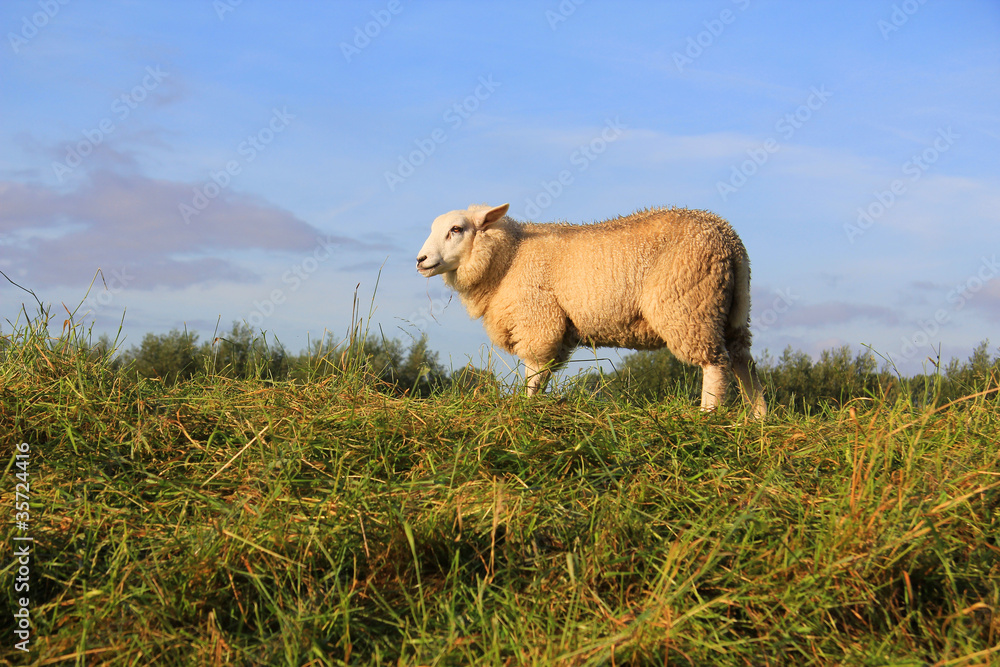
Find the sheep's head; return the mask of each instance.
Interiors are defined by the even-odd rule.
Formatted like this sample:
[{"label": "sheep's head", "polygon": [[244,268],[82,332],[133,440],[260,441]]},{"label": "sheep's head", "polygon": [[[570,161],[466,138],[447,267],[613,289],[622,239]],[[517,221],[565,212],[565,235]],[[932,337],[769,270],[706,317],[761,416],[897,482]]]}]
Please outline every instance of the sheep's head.
[{"label": "sheep's head", "polygon": [[472,251],[475,235],[504,217],[508,210],[510,204],[504,204],[496,207],[480,206],[471,206],[466,210],[455,210],[437,217],[433,222],[431,232],[418,254],[416,268],[425,278],[457,270]]}]

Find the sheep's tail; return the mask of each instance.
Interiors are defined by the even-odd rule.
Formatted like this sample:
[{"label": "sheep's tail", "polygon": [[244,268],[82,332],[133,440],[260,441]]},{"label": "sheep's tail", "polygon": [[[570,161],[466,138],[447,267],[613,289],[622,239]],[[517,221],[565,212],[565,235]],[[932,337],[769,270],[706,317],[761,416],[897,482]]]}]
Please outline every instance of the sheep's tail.
[{"label": "sheep's tail", "polygon": [[[733,333],[745,331],[749,338],[749,317],[751,304],[750,293],[750,267],[749,260],[745,252],[737,254],[735,269],[735,279],[733,289],[733,296],[729,313],[728,330]],[[746,346],[749,347],[749,339]]]},{"label": "sheep's tail", "polygon": [[730,356],[733,370],[742,392],[751,405],[755,418],[763,418],[767,412],[767,406],[762,385],[754,367],[750,350],[752,337],[749,325],[750,301],[750,262],[745,250],[736,257],[735,272],[735,280],[727,330],[725,334],[726,346]]}]

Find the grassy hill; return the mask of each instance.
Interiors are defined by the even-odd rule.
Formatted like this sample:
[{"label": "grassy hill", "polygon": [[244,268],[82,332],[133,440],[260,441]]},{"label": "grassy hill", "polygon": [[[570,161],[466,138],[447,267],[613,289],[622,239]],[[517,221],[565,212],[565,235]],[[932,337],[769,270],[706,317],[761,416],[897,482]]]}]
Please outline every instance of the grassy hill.
[{"label": "grassy hill", "polygon": [[[1000,661],[1000,403],[988,389],[939,408],[866,399],[804,415],[776,407],[764,422],[750,421],[738,406],[704,416],[686,398],[652,402],[576,392],[528,401],[488,383],[459,383],[426,399],[387,394],[357,365],[311,381],[240,380],[202,372],[172,384],[128,376],[63,337],[28,328],[8,337],[0,353],[0,441],[4,455],[4,553],[31,536],[30,592],[15,593],[18,564],[6,556],[0,576],[0,614],[11,619],[25,596],[30,599],[30,652],[16,651],[15,625],[2,623],[1,664],[588,665],[987,665]],[[17,473],[30,477],[30,518],[24,531],[13,522]],[[19,442],[28,444],[28,457],[16,458]]]}]

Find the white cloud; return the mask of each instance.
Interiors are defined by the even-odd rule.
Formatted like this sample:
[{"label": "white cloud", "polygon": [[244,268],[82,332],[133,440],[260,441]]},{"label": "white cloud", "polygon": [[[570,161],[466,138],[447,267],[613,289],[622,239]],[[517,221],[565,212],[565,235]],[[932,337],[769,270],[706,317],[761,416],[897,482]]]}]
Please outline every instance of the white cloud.
[{"label": "white cloud", "polygon": [[135,175],[124,176],[106,172],[93,173],[76,189],[62,194],[44,185],[7,182],[0,184],[0,231],[4,236],[4,244],[17,249],[8,266],[27,283],[38,286],[69,285],[91,280],[97,268],[128,270],[133,288],[172,287],[215,281],[254,281],[259,272],[232,261],[227,255],[259,249],[271,252],[305,252],[315,247],[319,239],[358,250],[367,246],[347,237],[330,237],[287,211],[253,196],[223,190],[186,223],[180,211],[181,204],[191,206],[194,189],[202,185],[157,180]]}]

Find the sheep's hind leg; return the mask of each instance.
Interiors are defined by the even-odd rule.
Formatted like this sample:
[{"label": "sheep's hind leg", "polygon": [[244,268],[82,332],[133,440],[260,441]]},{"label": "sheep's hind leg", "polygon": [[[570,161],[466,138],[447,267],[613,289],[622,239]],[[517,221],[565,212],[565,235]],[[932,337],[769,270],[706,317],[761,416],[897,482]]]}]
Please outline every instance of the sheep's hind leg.
[{"label": "sheep's hind leg", "polygon": [[750,403],[754,417],[759,419],[766,416],[767,408],[762,384],[755,370],[750,367],[749,359],[742,359],[734,362],[734,371],[744,397]]},{"label": "sheep's hind leg", "polygon": [[727,350],[732,360],[732,366],[742,394],[750,405],[755,418],[763,418],[766,414],[767,408],[762,384],[755,370],[752,366],[753,361],[750,352],[750,333],[747,328],[742,327],[734,331],[727,332],[726,337]]},{"label": "sheep's hind leg", "polygon": [[703,366],[703,384],[701,402],[701,409],[703,412],[708,411],[713,411],[724,402],[728,380],[727,371],[724,366],[718,365],[707,364]]}]

